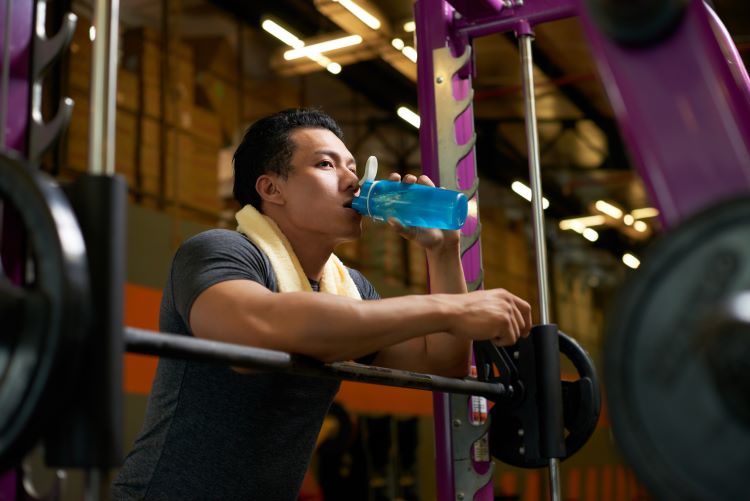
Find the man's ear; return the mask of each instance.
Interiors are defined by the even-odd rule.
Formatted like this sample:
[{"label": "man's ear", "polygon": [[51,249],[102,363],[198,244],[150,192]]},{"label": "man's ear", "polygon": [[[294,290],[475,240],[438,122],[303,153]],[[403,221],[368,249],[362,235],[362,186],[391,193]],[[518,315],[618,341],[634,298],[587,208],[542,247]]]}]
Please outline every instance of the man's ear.
[{"label": "man's ear", "polygon": [[262,200],[270,204],[283,205],[285,201],[281,187],[282,182],[280,178],[275,175],[263,174],[257,178],[255,187]]}]

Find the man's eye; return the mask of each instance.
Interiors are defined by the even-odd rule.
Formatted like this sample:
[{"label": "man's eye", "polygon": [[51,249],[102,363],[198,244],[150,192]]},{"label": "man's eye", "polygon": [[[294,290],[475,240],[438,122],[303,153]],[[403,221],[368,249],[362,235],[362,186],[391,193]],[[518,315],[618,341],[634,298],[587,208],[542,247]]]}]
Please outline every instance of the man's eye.
[{"label": "man's eye", "polygon": [[333,166],[332,162],[327,160],[325,160],[318,163],[318,166],[326,167]]}]

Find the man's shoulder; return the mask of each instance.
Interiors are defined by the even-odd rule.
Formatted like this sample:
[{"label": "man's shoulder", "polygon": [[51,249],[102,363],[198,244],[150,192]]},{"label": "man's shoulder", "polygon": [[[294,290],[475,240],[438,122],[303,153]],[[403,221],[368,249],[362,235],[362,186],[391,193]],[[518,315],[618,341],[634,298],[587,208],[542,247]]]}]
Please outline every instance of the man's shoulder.
[{"label": "man's shoulder", "polygon": [[380,299],[380,295],[375,288],[361,272],[353,268],[347,267],[347,269],[350,275],[358,289],[362,298],[366,300],[373,299]]}]

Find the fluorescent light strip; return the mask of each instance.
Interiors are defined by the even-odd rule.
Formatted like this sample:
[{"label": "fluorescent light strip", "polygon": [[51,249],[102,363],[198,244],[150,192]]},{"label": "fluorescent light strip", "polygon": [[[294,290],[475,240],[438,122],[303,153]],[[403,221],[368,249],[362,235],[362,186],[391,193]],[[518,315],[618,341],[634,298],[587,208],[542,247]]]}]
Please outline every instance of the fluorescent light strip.
[{"label": "fluorescent light strip", "polygon": [[381,25],[380,21],[373,15],[351,0],[332,0],[339,3],[365,24],[372,29],[375,30],[379,29]]},{"label": "fluorescent light strip", "polygon": [[595,204],[595,208],[601,212],[615,219],[620,219],[623,215],[623,211],[617,207],[607,202],[602,200],[598,200]]},{"label": "fluorescent light strip", "polygon": [[403,26],[404,31],[408,33],[413,32],[415,31],[416,27],[415,21],[407,21]]},{"label": "fluorescent light strip", "polygon": [[417,52],[413,47],[409,46],[404,46],[402,50],[402,53],[409,59],[413,62],[416,63],[417,59]]},{"label": "fluorescent light strip", "polygon": [[635,220],[635,218],[630,214],[625,214],[623,218],[623,221],[625,225],[629,226],[633,224]]},{"label": "fluorescent light strip", "polygon": [[269,19],[265,19],[262,23],[261,27],[270,34],[272,35],[286,44],[296,49],[302,48],[305,44],[300,39],[275,22]]},{"label": "fluorescent light strip", "polygon": [[356,45],[362,42],[362,37],[358,35],[351,35],[311,45],[304,46],[298,49],[286,51],[283,56],[285,60],[292,60],[304,57],[310,57],[315,54],[319,54],[330,51]]},{"label": "fluorescent light strip", "polygon": [[403,40],[399,38],[394,38],[391,42],[392,46],[397,50],[401,51],[404,48],[405,44]]},{"label": "fluorescent light strip", "polygon": [[326,70],[333,74],[338,74],[341,72],[342,68],[340,64],[334,62],[330,62],[330,63],[326,65]]},{"label": "fluorescent light strip", "polygon": [[398,116],[416,128],[420,128],[420,119],[419,115],[408,108],[403,106],[398,108],[397,112]]},{"label": "fluorescent light strip", "polygon": [[[532,193],[530,188],[520,181],[516,181],[511,184],[511,189],[517,194],[531,203]],[[547,209],[549,206],[549,201],[543,196],[543,209]]]},{"label": "fluorescent light strip", "polygon": [[590,228],[586,228],[582,233],[583,237],[592,242],[595,242],[599,237],[599,233],[594,230]]},{"label": "fluorescent light strip", "polygon": [[638,268],[640,264],[640,260],[633,255],[629,253],[627,253],[622,256],[622,260],[624,264],[631,268],[636,269]]},{"label": "fluorescent light strip", "polygon": [[648,229],[648,225],[643,221],[639,220],[634,222],[633,227],[635,230],[642,233],[647,231]]},{"label": "fluorescent light strip", "polygon": [[659,214],[658,209],[654,208],[647,207],[647,208],[636,209],[631,212],[631,216],[632,215],[634,219],[644,219],[658,216]]},{"label": "fluorescent light strip", "polygon": [[571,219],[561,220],[558,227],[562,230],[567,230],[571,229],[574,230],[578,227],[584,228],[592,226],[596,226],[604,224],[605,220],[604,216],[600,215],[595,215],[591,216],[588,216],[576,218]]}]

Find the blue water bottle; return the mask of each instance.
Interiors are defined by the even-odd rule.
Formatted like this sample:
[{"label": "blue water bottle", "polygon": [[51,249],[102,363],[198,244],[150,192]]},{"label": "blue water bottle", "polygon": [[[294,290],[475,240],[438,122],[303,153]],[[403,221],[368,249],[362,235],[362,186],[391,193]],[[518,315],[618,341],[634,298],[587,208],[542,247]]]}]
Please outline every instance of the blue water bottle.
[{"label": "blue water bottle", "polygon": [[468,198],[460,192],[416,184],[408,184],[396,181],[374,180],[377,170],[377,158],[371,155],[366,163],[365,174],[360,181],[360,195],[352,200],[352,208],[361,214],[383,222],[394,216],[406,227],[421,227],[454,230],[459,229],[465,224],[468,208]]}]

